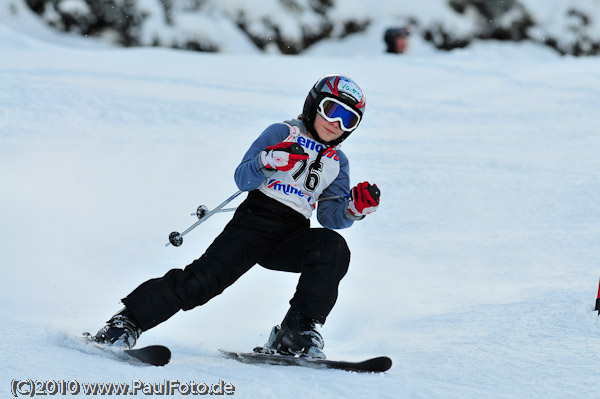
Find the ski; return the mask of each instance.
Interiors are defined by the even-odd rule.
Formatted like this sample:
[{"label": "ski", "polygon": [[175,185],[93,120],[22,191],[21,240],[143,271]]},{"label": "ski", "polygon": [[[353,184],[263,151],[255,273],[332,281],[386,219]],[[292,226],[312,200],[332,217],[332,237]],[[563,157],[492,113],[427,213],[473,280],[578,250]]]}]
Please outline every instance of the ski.
[{"label": "ski", "polygon": [[140,348],[129,349],[106,345],[101,344],[94,341],[90,333],[83,333],[81,340],[86,343],[91,344],[95,347],[113,355],[117,359],[135,363],[140,363],[155,366],[164,366],[170,361],[171,353],[167,347],[162,345],[153,345]]},{"label": "ski", "polygon": [[334,369],[357,372],[370,372],[375,373],[384,372],[390,369],[392,365],[392,359],[385,356],[377,357],[357,362],[321,359],[306,357],[298,357],[286,355],[262,353],[260,347],[251,352],[236,352],[220,349],[220,352],[227,357],[244,363],[253,364],[262,364],[306,367],[318,369]]}]

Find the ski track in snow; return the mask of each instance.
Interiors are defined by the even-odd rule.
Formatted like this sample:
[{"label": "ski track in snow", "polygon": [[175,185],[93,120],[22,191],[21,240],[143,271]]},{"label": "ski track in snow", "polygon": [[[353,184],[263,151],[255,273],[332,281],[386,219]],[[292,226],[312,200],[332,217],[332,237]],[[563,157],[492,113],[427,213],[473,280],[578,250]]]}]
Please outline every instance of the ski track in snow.
[{"label": "ski track in snow", "polygon": [[[408,57],[351,58],[212,55],[156,49],[70,49],[28,40],[7,29],[0,30],[0,202],[2,263],[0,349],[3,356],[1,396],[8,396],[11,379],[74,380],[81,382],[160,382],[166,379],[214,383],[221,379],[236,386],[235,398],[292,398],[591,398],[597,393],[592,381],[600,367],[599,322],[593,307],[599,271],[600,205],[600,129],[600,60],[563,58],[527,46],[490,44],[463,51]],[[328,358],[352,360],[387,354],[395,361],[391,371],[378,375],[242,364],[219,356],[218,348],[247,350],[266,341],[271,326],[281,321],[298,276],[255,268],[206,306],[178,314],[166,323],[142,335],[138,345],[163,344],[172,348],[173,360],[165,368],[143,367],[120,362],[75,339],[83,331],[95,332],[119,307],[119,299],[140,283],[199,257],[231,215],[218,215],[186,236],[181,248],[164,248],[169,231],[185,229],[195,221],[189,214],[201,203],[212,208],[236,191],[232,172],[251,142],[268,124],[293,117],[300,111],[306,92],[318,77],[337,70],[355,78],[366,92],[368,105],[364,122],[343,147],[351,162],[351,181],[375,181],[382,190],[382,204],[377,213],[341,232],[348,240],[353,256],[350,271],[341,284],[339,301],[323,329]]]}]

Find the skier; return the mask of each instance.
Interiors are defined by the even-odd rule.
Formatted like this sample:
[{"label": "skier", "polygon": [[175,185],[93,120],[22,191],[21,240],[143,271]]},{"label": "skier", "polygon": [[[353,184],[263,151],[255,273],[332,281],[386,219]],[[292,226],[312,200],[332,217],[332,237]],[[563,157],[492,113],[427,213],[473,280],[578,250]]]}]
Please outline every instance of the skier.
[{"label": "skier", "polygon": [[[247,198],[240,204],[231,220],[202,256],[183,269],[172,269],[162,277],[146,281],[121,300],[125,306],[92,338],[99,343],[133,347],[141,333],[163,322],[182,309],[186,311],[204,304],[224,290],[256,264],[274,270],[300,273],[299,281],[289,309],[280,326],[274,326],[264,350],[284,354],[325,358],[323,338],[316,328],[325,322],[337,299],[339,283],[346,273],[350,262],[350,252],[344,238],[332,229],[347,228],[379,207],[379,192],[376,186],[363,181],[350,190],[348,160],[339,146],[358,126],[364,115],[366,102],[362,89],[350,78],[336,73],[320,78],[311,89],[305,101],[302,114],[298,118],[269,126],[252,144],[235,171],[235,180],[240,190],[249,192]],[[324,228],[310,228],[310,217],[316,207],[319,221]],[[341,198],[317,203],[319,197],[342,196],[350,192],[350,200]],[[304,151],[293,150],[293,143],[298,143]]]}]

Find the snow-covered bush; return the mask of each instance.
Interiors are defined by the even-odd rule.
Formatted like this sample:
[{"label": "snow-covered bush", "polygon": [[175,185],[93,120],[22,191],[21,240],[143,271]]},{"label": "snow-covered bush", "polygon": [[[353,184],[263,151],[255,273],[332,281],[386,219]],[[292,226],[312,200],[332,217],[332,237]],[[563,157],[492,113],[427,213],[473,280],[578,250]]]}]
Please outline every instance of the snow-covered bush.
[{"label": "snow-covered bush", "polygon": [[318,41],[335,40],[367,29],[378,20],[411,21],[413,33],[421,36],[438,48],[446,50],[467,46],[475,40],[532,40],[551,47],[563,54],[596,55],[600,54],[600,0],[421,0],[417,2],[408,0],[128,0],[9,0],[9,3],[24,2],[45,21],[58,30],[99,37],[109,42],[126,46],[153,45],[207,51],[232,51],[240,48],[297,55]]}]

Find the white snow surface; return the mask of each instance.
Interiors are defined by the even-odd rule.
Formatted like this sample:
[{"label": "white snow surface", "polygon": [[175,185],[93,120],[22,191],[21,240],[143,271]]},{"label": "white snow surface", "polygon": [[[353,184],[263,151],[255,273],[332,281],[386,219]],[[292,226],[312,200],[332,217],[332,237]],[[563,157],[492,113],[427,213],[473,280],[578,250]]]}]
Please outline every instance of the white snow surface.
[{"label": "white snow surface", "polygon": [[[332,56],[324,44],[305,56],[207,54],[161,49],[116,49],[44,43],[0,25],[0,247],[2,274],[0,281],[0,397],[11,397],[12,380],[149,383],[171,380],[234,384],[237,398],[597,398],[596,380],[600,368],[599,321],[593,309],[600,271],[600,113],[600,59],[563,57],[532,45],[487,43],[448,53],[427,51],[409,56],[355,53],[348,57]],[[267,125],[298,115],[308,90],[321,74],[342,72],[356,79],[365,91],[368,103],[365,120],[342,147],[351,161],[351,184],[367,180],[377,183],[382,192],[380,210],[342,232],[352,251],[351,269],[341,284],[339,301],[322,329],[330,359],[356,360],[388,354],[395,363],[387,373],[374,375],[283,367],[246,365],[221,357],[217,349],[247,350],[266,341],[270,328],[281,321],[299,276],[254,268],[221,295],[204,306],[178,315],[140,337],[139,346],[161,343],[173,349],[172,363],[162,368],[130,365],[101,354],[75,339],[83,331],[95,332],[120,306],[119,300],[142,282],[197,259],[232,215],[217,215],[187,235],[181,248],[163,247],[170,231],[187,229],[198,204],[214,207],[237,190],[232,173],[249,145]],[[337,55],[361,38],[337,44]]]}]

